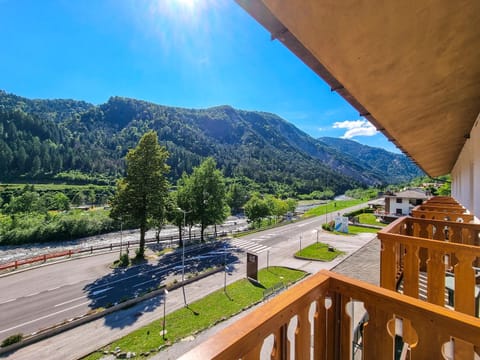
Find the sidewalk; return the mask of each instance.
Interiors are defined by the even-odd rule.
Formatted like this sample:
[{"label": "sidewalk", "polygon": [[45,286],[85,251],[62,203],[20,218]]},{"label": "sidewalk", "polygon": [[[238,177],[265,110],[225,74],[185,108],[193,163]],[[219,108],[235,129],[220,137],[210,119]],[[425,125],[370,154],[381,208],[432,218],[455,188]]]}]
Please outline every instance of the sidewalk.
[{"label": "sidewalk", "polygon": [[[154,298],[127,309],[111,314],[105,317],[18,350],[10,355],[9,359],[27,360],[32,359],[78,359],[147,324],[163,317],[163,302],[159,303],[158,298]],[[331,269],[340,263],[375,238],[375,234],[362,234],[355,237],[330,235],[324,242],[333,244],[337,248],[344,251],[348,254],[328,263],[300,260],[292,257],[292,253],[298,250],[298,244],[293,241],[280,243],[270,250],[270,266],[278,265],[296,268],[313,273],[323,269]],[[233,322],[247,313],[245,312],[216,326],[201,333],[192,341],[182,341],[150,358],[157,359],[175,359],[222,328]],[[222,287],[225,273],[221,272],[185,286],[187,302],[191,303]],[[181,287],[169,293],[166,302],[167,314],[184,306]],[[235,269],[227,279],[227,283],[232,283],[246,276],[245,254],[241,254],[240,263],[236,264]],[[305,247],[315,241],[315,236],[313,232],[310,238],[304,238]],[[259,256],[259,268],[266,267],[266,256]],[[366,263],[371,259],[365,258]]]}]

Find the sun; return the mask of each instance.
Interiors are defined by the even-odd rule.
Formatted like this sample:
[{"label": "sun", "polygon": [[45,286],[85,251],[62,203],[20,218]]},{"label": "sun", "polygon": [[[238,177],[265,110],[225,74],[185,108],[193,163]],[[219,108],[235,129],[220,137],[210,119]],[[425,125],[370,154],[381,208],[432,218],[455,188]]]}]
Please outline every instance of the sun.
[{"label": "sun", "polygon": [[196,6],[199,1],[200,0],[177,0],[175,1],[179,3],[180,7],[181,6],[188,9],[193,10]]}]

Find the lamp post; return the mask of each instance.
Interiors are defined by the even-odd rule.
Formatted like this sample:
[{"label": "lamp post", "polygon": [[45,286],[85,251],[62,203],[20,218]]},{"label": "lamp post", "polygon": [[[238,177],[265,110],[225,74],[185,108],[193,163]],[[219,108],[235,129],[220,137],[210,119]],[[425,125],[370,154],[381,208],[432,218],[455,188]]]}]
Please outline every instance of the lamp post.
[{"label": "lamp post", "polygon": [[225,244],[224,246],[224,278],[224,291],[226,294],[226,288],[227,270],[227,249]]},{"label": "lamp post", "polygon": [[122,255],[122,251],[123,235],[123,221],[121,218],[121,227],[120,231],[121,229],[120,244],[120,258]]},{"label": "lamp post", "polygon": [[166,304],[167,297],[168,291],[167,289],[164,289],[164,303],[163,320],[163,328],[162,332],[163,340],[166,340]]},{"label": "lamp post", "polygon": [[[187,306],[186,296],[184,286],[185,265],[185,243],[182,238],[182,289],[184,301],[185,306]],[[191,212],[191,209],[190,211],[186,211],[178,207],[177,210],[181,211],[183,213],[184,217],[184,231],[186,227],[186,214]]]}]

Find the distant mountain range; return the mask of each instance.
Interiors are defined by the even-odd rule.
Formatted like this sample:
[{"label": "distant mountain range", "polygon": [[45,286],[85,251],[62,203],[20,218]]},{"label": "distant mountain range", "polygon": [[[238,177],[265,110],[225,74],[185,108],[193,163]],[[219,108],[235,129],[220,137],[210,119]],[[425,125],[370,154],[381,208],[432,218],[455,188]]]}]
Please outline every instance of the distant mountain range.
[{"label": "distant mountain range", "polygon": [[406,156],[362,145],[354,141],[332,138],[314,139],[277,115],[263,112],[238,110],[228,106],[220,106],[206,109],[190,109],[164,106],[130,98],[112,97],[104,104],[96,106],[82,101],[56,99],[52,100],[33,100],[0,91],[0,181],[39,179],[45,180],[58,178],[58,174],[76,170],[94,177],[114,179],[124,173],[124,156],[129,149],[135,146],[141,136],[150,129],[156,130],[161,144],[167,147],[170,154],[168,162],[171,167],[170,180],[174,183],[184,172],[188,173],[206,157],[212,156],[227,177],[234,177],[257,183],[262,191],[300,193],[330,188],[337,194],[353,187],[404,182],[423,174]]}]

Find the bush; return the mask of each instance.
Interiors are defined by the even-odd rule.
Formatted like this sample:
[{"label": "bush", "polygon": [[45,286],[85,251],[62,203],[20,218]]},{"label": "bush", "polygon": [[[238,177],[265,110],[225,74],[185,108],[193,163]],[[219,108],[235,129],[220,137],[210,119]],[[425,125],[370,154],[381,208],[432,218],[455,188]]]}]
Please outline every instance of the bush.
[{"label": "bush", "polygon": [[362,209],[361,209],[344,214],[344,216],[348,217],[348,218],[357,216],[364,213],[374,213],[374,210],[370,208],[364,208]]},{"label": "bush", "polygon": [[122,253],[124,254],[120,255],[118,265],[121,267],[126,267],[128,266],[130,262],[129,257],[127,253]]},{"label": "bush", "polygon": [[1,346],[1,347],[5,347],[19,342],[23,339],[23,334],[19,333],[20,334],[15,334],[8,337],[2,341]]},{"label": "bush", "polygon": [[322,224],[322,228],[327,231],[334,231],[334,227],[335,225],[334,221],[330,221],[330,222]]}]

